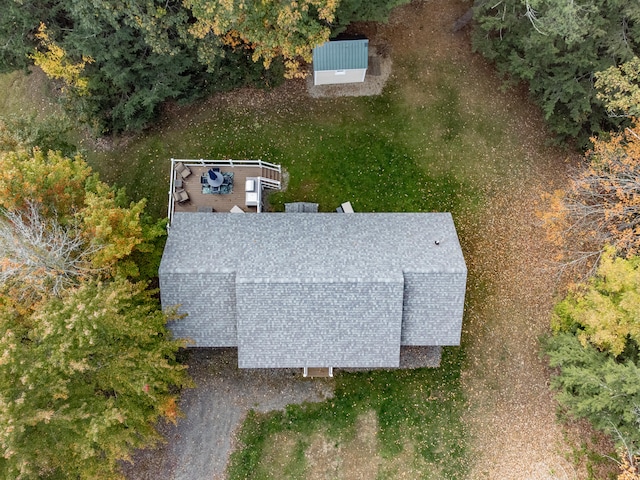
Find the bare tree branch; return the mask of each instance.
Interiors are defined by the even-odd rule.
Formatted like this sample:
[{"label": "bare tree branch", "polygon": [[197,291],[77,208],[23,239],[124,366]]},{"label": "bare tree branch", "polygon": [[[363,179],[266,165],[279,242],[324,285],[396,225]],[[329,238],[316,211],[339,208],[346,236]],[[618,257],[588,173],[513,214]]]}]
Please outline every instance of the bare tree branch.
[{"label": "bare tree branch", "polygon": [[89,257],[101,248],[88,245],[73,227],[66,228],[58,224],[55,220],[42,217],[38,204],[28,201],[25,211],[3,211],[3,217],[0,221],[0,285],[5,286],[11,285],[19,296],[24,297],[37,293],[39,295],[49,292],[54,295],[59,295],[78,279],[96,271],[90,265]]}]

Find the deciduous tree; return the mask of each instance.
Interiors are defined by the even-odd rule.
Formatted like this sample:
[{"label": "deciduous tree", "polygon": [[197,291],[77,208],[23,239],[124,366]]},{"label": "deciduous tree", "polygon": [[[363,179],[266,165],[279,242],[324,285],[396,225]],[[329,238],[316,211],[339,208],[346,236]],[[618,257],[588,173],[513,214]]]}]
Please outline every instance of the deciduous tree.
[{"label": "deciduous tree", "polygon": [[595,276],[587,283],[576,287],[555,307],[552,324],[554,334],[543,342],[543,347],[552,367],[558,367],[558,373],[552,380],[552,385],[557,389],[559,402],[574,416],[588,419],[597,428],[610,434],[621,449],[621,467],[624,479],[637,470],[637,460],[640,453],[640,431],[638,427],[640,420],[640,322],[640,257],[616,258],[614,249],[609,247],[605,251]]},{"label": "deciduous tree", "polygon": [[609,352],[616,357],[622,354],[627,346],[629,339],[640,345],[640,257],[632,257],[626,260],[615,256],[615,250],[608,246],[601,257],[596,276],[592,277],[588,283],[578,287],[556,306],[552,324],[555,330],[573,332],[583,345],[591,344],[600,349]]},{"label": "deciduous tree", "polygon": [[619,134],[612,134],[609,139],[593,139],[594,144],[593,149],[586,154],[587,165],[574,174],[566,191],[557,191],[550,198],[549,211],[541,215],[548,229],[550,238],[563,248],[564,256],[562,260],[565,265],[593,265],[601,253],[605,244],[611,244],[624,256],[635,256],[640,250],[640,127],[634,126]]},{"label": "deciduous tree", "polygon": [[68,223],[73,215],[84,203],[86,183],[91,174],[91,170],[80,156],[66,157],[58,152],[50,151],[44,152],[36,148],[31,150],[19,149],[15,151],[0,153],[0,207],[10,211],[25,209],[28,200],[37,203],[42,207],[41,213],[46,216],[54,213],[62,224]]},{"label": "deciduous tree", "polygon": [[19,304],[26,304],[30,306],[49,296],[60,296],[64,291],[97,271],[92,265],[92,258],[100,247],[84,240],[73,226],[62,227],[55,218],[43,218],[36,203],[28,202],[25,208],[19,211],[5,211],[0,223],[0,293],[7,295]]},{"label": "deciduous tree", "polygon": [[176,421],[176,395],[179,388],[189,384],[183,367],[175,362],[175,353],[182,344],[172,340],[164,325],[168,317],[159,310],[156,301],[143,283],[134,284],[120,278],[107,283],[87,282],[60,298],[53,298],[34,313],[30,323],[36,327],[26,332],[21,331],[9,313],[0,311],[0,423],[1,470],[4,478],[120,478],[117,461],[128,459],[133,449],[155,445],[162,438],[154,427],[159,418]]},{"label": "deciduous tree", "polygon": [[599,100],[603,101],[607,109],[611,115],[616,115],[640,117],[640,58],[636,56],[629,61],[617,66],[613,66],[596,74],[596,79],[595,86],[598,91],[598,96]]},{"label": "deciduous tree", "polygon": [[73,241],[81,241],[85,255],[82,260],[88,261],[92,270],[104,276],[119,274],[132,277],[150,278],[156,274],[162,248],[162,239],[166,236],[165,220],[155,220],[144,214],[146,200],[135,202],[128,201],[124,190],[111,187],[100,181],[80,155],[73,158],[66,157],[57,152],[50,151],[46,154],[36,148],[30,151],[24,150],[0,153],[0,207],[20,218],[27,218],[31,205],[36,205],[39,218],[48,223],[43,231],[52,231],[54,225],[64,228],[67,234],[76,236]]},{"label": "deciduous tree", "polygon": [[300,75],[300,62],[311,62],[312,48],[329,40],[330,31],[329,25],[333,22],[339,0],[302,0],[294,2],[284,0],[232,1],[227,2],[202,0],[185,0],[185,5],[190,8],[197,21],[190,29],[191,33],[198,38],[204,38],[208,35],[215,35],[234,48],[243,47],[251,50],[253,61],[261,60],[267,69],[276,57],[283,57],[290,77]]}]

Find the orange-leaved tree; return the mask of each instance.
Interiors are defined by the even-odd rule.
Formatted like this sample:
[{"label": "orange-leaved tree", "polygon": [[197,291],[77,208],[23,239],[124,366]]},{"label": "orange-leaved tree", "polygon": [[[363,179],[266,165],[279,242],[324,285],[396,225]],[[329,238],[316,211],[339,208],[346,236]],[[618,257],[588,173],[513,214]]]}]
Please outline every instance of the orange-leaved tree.
[{"label": "orange-leaved tree", "polygon": [[640,253],[640,126],[636,124],[620,133],[614,133],[606,138],[592,138],[593,148],[585,154],[586,164],[573,175],[567,189],[549,195],[549,209],[542,214],[550,238],[561,247],[562,255],[561,261],[564,266],[595,267],[606,243],[612,245],[621,256],[630,257]]},{"label": "orange-leaved tree", "polygon": [[163,221],[153,221],[143,215],[145,200],[128,203],[123,191],[111,187],[100,181],[81,157],[69,158],[52,151],[45,153],[37,149],[24,150],[0,153],[0,292],[6,301],[18,299],[17,305],[30,309],[48,295],[60,296],[64,289],[76,285],[90,276],[97,276],[103,279],[121,275],[128,277],[139,277],[141,267],[145,268],[143,278],[154,276],[154,265],[160,261],[162,238],[165,234]]}]

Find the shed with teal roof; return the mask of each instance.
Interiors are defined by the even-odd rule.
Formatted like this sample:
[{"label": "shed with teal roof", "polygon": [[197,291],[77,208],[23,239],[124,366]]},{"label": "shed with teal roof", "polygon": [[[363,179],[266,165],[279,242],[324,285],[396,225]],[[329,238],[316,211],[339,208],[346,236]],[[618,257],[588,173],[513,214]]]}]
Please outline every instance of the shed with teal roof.
[{"label": "shed with teal roof", "polygon": [[314,85],[342,84],[364,82],[366,72],[368,65],[368,39],[362,39],[360,40],[349,40],[331,41],[313,49],[313,55]]}]

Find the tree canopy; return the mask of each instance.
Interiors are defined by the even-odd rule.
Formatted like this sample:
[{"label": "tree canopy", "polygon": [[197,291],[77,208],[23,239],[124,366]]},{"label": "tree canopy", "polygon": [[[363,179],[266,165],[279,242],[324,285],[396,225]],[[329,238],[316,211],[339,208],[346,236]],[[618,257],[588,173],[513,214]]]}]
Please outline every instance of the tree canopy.
[{"label": "tree canopy", "polygon": [[45,302],[33,315],[29,322],[34,328],[22,332],[8,311],[0,312],[0,349],[4,352],[0,366],[0,421],[3,426],[0,440],[3,456],[0,465],[4,478],[120,478],[117,460],[128,459],[132,449],[153,445],[161,439],[154,426],[160,416],[175,422],[177,414],[175,387],[188,385],[182,366],[175,364],[175,353],[180,343],[166,340],[165,317],[143,282],[135,284],[121,278],[106,283],[91,281]]},{"label": "tree canopy", "polygon": [[549,357],[550,365],[558,368],[558,374],[552,379],[552,385],[559,391],[558,400],[569,412],[577,417],[589,419],[595,427],[610,434],[622,449],[627,464],[626,469],[637,473],[637,458],[640,453],[640,432],[637,427],[640,420],[640,300],[640,257],[616,258],[614,249],[610,247],[605,249],[596,275],[588,283],[577,286],[556,306],[552,322],[554,334],[544,342],[544,350]]},{"label": "tree canopy", "polygon": [[559,190],[549,197],[550,209],[541,216],[547,225],[550,238],[562,248],[563,255],[562,262],[566,264],[581,265],[585,264],[594,265],[606,244],[612,245],[624,256],[637,255],[640,250],[640,129],[637,125],[626,129],[624,132],[593,139],[593,149],[585,154],[586,165],[573,174],[567,190]]},{"label": "tree canopy", "polygon": [[209,93],[247,85],[274,86],[281,82],[284,76],[297,76],[303,72],[302,64],[311,61],[312,48],[326,41],[332,33],[340,31],[353,21],[385,20],[392,7],[409,0],[304,0],[295,2],[280,0],[251,1],[153,0],[136,0],[118,1],[56,0],[24,3],[20,0],[7,0],[0,27],[0,72],[36,64],[62,84],[66,108],[99,135],[144,128],[156,119],[164,101],[190,101]]},{"label": "tree canopy", "polygon": [[[607,114],[607,110],[594,87],[594,78],[598,73],[632,60],[640,51],[640,4],[623,0],[590,0],[586,2],[567,2],[563,0],[502,0],[497,2],[478,2],[476,13],[477,27],[474,33],[474,47],[497,65],[500,70],[517,81],[526,81],[534,98],[540,105],[552,129],[562,136],[580,137],[585,144],[590,135],[602,130],[607,131],[615,124]],[[605,74],[599,78],[602,84],[609,82]]]},{"label": "tree canopy", "polygon": [[165,232],[163,221],[151,221],[144,213],[145,202],[127,202],[125,192],[102,183],[79,155],[71,158],[54,151],[44,152],[18,143],[18,150],[0,152],[0,348],[0,419],[4,428],[0,436],[0,476],[4,478],[120,478],[118,461],[128,459],[132,449],[152,445],[161,439],[155,426],[160,418],[175,422],[178,413],[177,397],[181,388],[190,384],[182,365],[176,363],[175,354],[185,343],[173,340],[165,322],[176,319],[175,311],[162,312],[154,291],[149,289],[147,279],[156,275]]},{"label": "tree canopy", "polygon": [[597,98],[602,101],[611,115],[615,115],[640,117],[640,58],[636,56],[629,61],[616,66],[612,66],[607,69],[597,73],[596,78],[595,86],[598,91]]},{"label": "tree canopy", "polygon": [[196,38],[204,38],[211,33],[217,36],[226,44],[233,47],[241,46],[251,51],[253,61],[261,61],[267,69],[275,58],[282,57],[286,64],[288,76],[300,76],[300,61],[311,62],[312,48],[329,40],[330,30],[329,26],[334,19],[338,0],[301,0],[296,2],[277,0],[214,2],[206,0],[185,0],[185,5],[190,8],[197,21],[189,30]]}]

